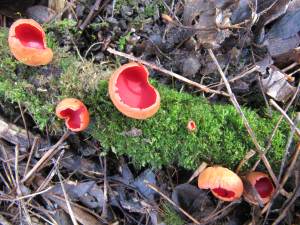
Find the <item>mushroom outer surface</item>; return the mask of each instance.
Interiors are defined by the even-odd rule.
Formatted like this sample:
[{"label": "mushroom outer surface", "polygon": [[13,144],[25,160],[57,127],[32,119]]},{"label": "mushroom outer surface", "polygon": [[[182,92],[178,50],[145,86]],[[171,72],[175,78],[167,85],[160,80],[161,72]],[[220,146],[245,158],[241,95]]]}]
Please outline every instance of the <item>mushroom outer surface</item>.
[{"label": "mushroom outer surface", "polygon": [[151,117],[159,110],[160,104],[160,96],[157,90],[150,84],[148,79],[149,73],[145,66],[134,62],[123,65],[113,73],[109,81],[109,94],[112,101],[116,108],[122,113],[127,116],[131,118],[138,119],[146,119]]},{"label": "mushroom outer surface", "polygon": [[81,131],[87,128],[89,124],[90,119],[89,117],[89,113],[86,107],[80,100],[73,98],[68,98],[64,99],[57,105],[56,110],[56,114],[60,119],[64,119],[67,127],[69,129],[72,131],[77,132]]},{"label": "mushroom outer surface", "polygon": [[46,38],[45,33],[40,25],[35,21],[31,19],[19,19],[12,24],[9,30],[8,42],[11,52],[15,57],[16,59],[25,64],[31,66],[36,66],[45,65],[51,62],[53,57],[53,53],[51,49],[46,46]]},{"label": "mushroom outer surface", "polygon": [[[256,189],[263,204],[265,204],[269,202],[275,190],[275,189],[272,182],[270,178],[267,174],[261,172],[255,171],[248,173],[245,177],[252,186],[252,187]],[[253,194],[252,194],[245,189],[243,194],[246,201],[255,205],[258,205],[258,202]]]},{"label": "mushroom outer surface", "polygon": [[215,197],[216,197],[224,201],[233,201],[240,198],[243,192],[243,184],[241,178],[236,174],[230,170],[226,168],[219,166],[212,166],[214,167],[210,167],[206,168],[202,173],[201,172],[198,178],[198,187],[202,189],[210,189]]}]

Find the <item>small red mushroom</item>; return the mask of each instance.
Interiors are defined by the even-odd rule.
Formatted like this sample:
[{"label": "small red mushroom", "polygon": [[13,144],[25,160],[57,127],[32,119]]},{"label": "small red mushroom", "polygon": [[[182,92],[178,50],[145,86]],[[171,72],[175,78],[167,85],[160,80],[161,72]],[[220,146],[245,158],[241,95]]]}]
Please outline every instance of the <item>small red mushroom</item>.
[{"label": "small red mushroom", "polygon": [[67,127],[69,129],[72,131],[77,132],[81,131],[87,128],[89,124],[90,119],[89,117],[89,113],[86,107],[80,100],[72,98],[67,98],[63,100],[57,105],[56,110],[56,114],[59,118],[64,119]]},{"label": "small red mushroom", "polygon": [[12,24],[9,30],[8,44],[12,53],[16,59],[27,65],[32,66],[36,66],[45,65],[51,62],[53,57],[53,53],[51,49],[46,46],[46,37],[42,27],[35,21],[31,19],[19,19]]},{"label": "small red mushroom", "polygon": [[158,110],[160,106],[160,96],[157,90],[150,84],[148,79],[149,73],[147,69],[144,65],[133,62],[123,65],[113,73],[109,81],[109,94],[111,99],[113,103],[120,112],[129,117],[136,119],[146,119],[152,117]]},{"label": "small red mushroom", "polygon": [[[269,202],[275,190],[272,182],[268,175],[264,173],[255,171],[247,174],[245,177],[250,184],[251,184],[253,188],[255,188],[259,196],[262,203],[265,204]],[[255,194],[250,190],[246,188],[245,189],[243,194],[246,201],[253,204],[258,205],[258,201],[256,198]]]},{"label": "small red mushroom", "polygon": [[190,120],[187,125],[187,129],[189,132],[193,132],[196,131],[197,127],[195,121],[191,120]]},{"label": "small red mushroom", "polygon": [[213,195],[218,198],[224,201],[232,201],[236,200],[240,198],[243,192],[243,185],[242,181],[239,176],[232,171],[226,168],[219,166],[212,166],[214,167],[210,167],[206,168],[202,173],[201,172],[198,178],[198,187],[202,189],[209,189],[211,190]]}]

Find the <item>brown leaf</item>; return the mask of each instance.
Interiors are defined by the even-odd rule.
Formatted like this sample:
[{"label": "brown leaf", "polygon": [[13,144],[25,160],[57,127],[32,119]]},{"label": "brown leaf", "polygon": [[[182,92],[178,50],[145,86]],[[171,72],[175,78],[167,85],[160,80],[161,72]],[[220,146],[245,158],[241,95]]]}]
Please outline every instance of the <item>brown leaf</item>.
[{"label": "brown leaf", "polygon": [[[86,225],[102,225],[103,223],[93,215],[87,212],[77,205],[75,204],[71,204],[72,210],[77,221],[78,220],[81,224]],[[53,201],[59,206],[63,209],[64,209],[67,214],[69,212],[64,198],[55,195],[49,194],[47,194],[47,197]]]},{"label": "brown leaf", "polygon": [[228,29],[218,29],[218,27],[230,26],[230,19],[231,11],[232,7],[236,5],[239,2],[235,0],[214,0],[210,1],[204,0],[186,0],[183,15],[183,21],[184,25],[193,27],[200,30],[197,31],[197,36],[198,42],[206,47],[213,48],[219,47],[219,45],[223,42],[225,38],[229,36],[230,32]]},{"label": "brown leaf", "polygon": [[271,97],[277,101],[286,102],[289,98],[293,96],[297,89],[289,83],[286,79],[286,75],[274,66],[271,66],[269,71],[269,75],[266,79],[262,79],[262,84],[265,92]]}]

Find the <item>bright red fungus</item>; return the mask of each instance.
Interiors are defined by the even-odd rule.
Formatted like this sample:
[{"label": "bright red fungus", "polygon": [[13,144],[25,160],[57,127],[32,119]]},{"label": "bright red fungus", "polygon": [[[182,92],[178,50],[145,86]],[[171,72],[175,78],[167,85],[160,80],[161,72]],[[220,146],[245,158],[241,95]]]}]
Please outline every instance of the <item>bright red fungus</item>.
[{"label": "bright red fungus", "polygon": [[192,120],[190,120],[187,125],[187,128],[189,132],[191,132],[195,131],[197,127],[196,128],[196,123]]},{"label": "bright red fungus", "polygon": [[148,74],[142,66],[135,66],[133,67],[129,67],[125,69],[119,74],[116,85],[117,88],[116,91],[119,95],[122,101],[129,106],[142,109],[147,108],[154,104],[156,100],[156,93],[153,87],[148,85]]},{"label": "bright red fungus", "polygon": [[270,196],[270,195],[273,191],[273,186],[269,178],[263,177],[265,178],[262,178],[256,181],[255,187],[258,192],[262,198],[264,198]]},{"label": "bright red fungus", "polygon": [[64,119],[67,127],[72,131],[81,131],[87,128],[89,124],[89,113],[86,107],[82,102],[77,99],[69,98],[63,100],[57,105],[56,110],[56,114],[59,118]]},{"label": "bright red fungus", "polygon": [[146,67],[140,64],[134,62],[130,62],[132,63],[125,64],[115,71],[112,75],[109,82],[109,94],[112,101],[118,110],[125,115],[132,118],[139,119],[146,119],[153,116],[158,110],[160,106],[160,96],[157,90],[149,83],[148,79],[149,73]]},{"label": "bright red fungus", "polygon": [[47,47],[46,42],[46,36],[44,31],[42,27],[35,21],[31,19],[19,19],[12,24],[9,30],[8,42],[11,52],[17,60],[27,65],[32,66],[36,66],[45,65],[51,62],[53,57],[53,53],[51,49]]},{"label": "bright red fungus", "polygon": [[206,168],[202,173],[201,172],[198,178],[198,187],[204,189],[209,189],[211,190],[213,195],[218,198],[224,201],[233,201],[240,198],[243,192],[243,185],[242,181],[239,176],[232,171],[226,168],[219,166],[212,166],[214,167],[210,167]]},{"label": "bright red fungus", "polygon": [[235,193],[233,191],[227,190],[223,188],[219,188],[221,187],[212,189],[212,191],[216,193],[218,195],[222,197],[229,198],[231,198],[235,196]]},{"label": "bright red fungus", "polygon": [[19,24],[15,29],[16,38],[25,46],[27,47],[41,49],[45,49],[43,37],[43,33],[35,27],[31,25],[27,24]]},{"label": "bright red fungus", "polygon": [[[264,204],[265,204],[270,201],[271,198],[274,192],[274,188],[273,184],[271,180],[267,174],[260,172],[255,171],[251,172],[245,176],[246,180],[251,184],[252,188],[255,188],[259,195],[260,199],[260,201]],[[253,192],[250,188],[246,188],[243,194],[246,201],[253,204],[258,205],[258,202],[257,195],[253,194]]]}]

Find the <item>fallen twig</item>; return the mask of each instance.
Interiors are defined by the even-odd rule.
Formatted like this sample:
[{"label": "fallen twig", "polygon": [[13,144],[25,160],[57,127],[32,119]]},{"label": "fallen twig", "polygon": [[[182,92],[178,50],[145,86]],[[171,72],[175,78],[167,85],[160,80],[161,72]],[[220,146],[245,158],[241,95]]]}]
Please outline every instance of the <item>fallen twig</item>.
[{"label": "fallen twig", "polygon": [[[291,174],[294,169],[296,165],[297,160],[300,154],[300,141],[297,145],[295,152],[292,158],[292,160],[285,174],[285,175],[280,183],[279,187],[276,190],[273,196],[272,197],[271,201],[266,205],[262,211],[262,214],[269,212],[273,199],[275,199],[278,195],[280,190],[283,188]],[[266,219],[265,220],[266,222]]]},{"label": "fallen twig", "polygon": [[272,99],[270,100],[270,104],[276,108],[284,117],[286,120],[291,126],[292,127],[294,128],[298,136],[300,137],[300,129],[297,127],[296,127],[294,123],[291,119],[281,107]]},{"label": "fallen twig", "polygon": [[73,211],[70,203],[69,198],[64,187],[63,180],[62,182],[62,177],[58,169],[56,169],[56,172],[58,176],[62,189],[64,196],[65,200],[69,215],[70,215],[73,225],[78,225],[76,218]]},{"label": "fallen twig", "polygon": [[278,182],[276,177],[271,167],[269,162],[263,152],[262,148],[258,142],[255,134],[250,126],[250,125],[241,108],[235,96],[232,91],[229,83],[213,52],[211,49],[208,49],[209,54],[212,59],[217,67],[218,70],[223,80],[228,92],[231,101],[240,115],[247,130],[256,148],[256,150],[262,159],[272,179],[276,185],[277,186],[278,186]]},{"label": "fallen twig", "polygon": [[171,204],[176,208],[182,213],[186,216],[192,221],[193,221],[193,223],[200,225],[201,223],[196,219],[192,216],[179,206],[167,196],[158,189],[155,185],[151,184],[147,181],[144,181],[146,185],[147,186],[151,189],[158,193],[159,194]]},{"label": "fallen twig", "polygon": [[67,139],[70,134],[70,132],[68,129],[65,133],[56,144],[51,147],[42,157],[34,166],[24,177],[21,181],[21,183],[23,183],[27,181],[33,174],[33,173],[37,171],[42,164],[49,160],[50,156],[53,155],[54,152],[55,154],[55,150]]},{"label": "fallen twig", "polygon": [[[266,154],[271,147],[272,145],[272,141],[282,121],[284,116],[282,115],[281,115],[276,124],[268,141],[267,147],[265,149],[264,154]],[[284,111],[287,112],[297,97],[298,93],[300,89],[300,83],[299,81],[297,88],[297,89],[292,98],[286,107]],[[257,167],[259,164],[261,160],[259,158],[254,165],[252,169],[253,172]]]},{"label": "fallen twig", "polygon": [[272,225],[276,225],[280,224],[280,223],[287,215],[289,210],[294,203],[297,199],[299,197],[298,194],[300,188],[299,175],[299,171],[296,171],[295,173],[296,187],[292,195],[286,200],[284,204],[288,204],[286,206],[281,212],[279,216],[272,224]]},{"label": "fallen twig", "polygon": [[107,51],[111,53],[128,59],[145,65],[150,67],[155,70],[159,71],[165,74],[175,78],[189,84],[198,88],[202,91],[206,92],[207,93],[212,93],[219,94],[224,96],[229,97],[229,96],[226,92],[214,90],[209,88],[206,86],[190,80],[180,75],[173,72],[160,67],[156,65],[143,60],[128,54],[121,52],[118,51],[111,48],[108,48]]}]

